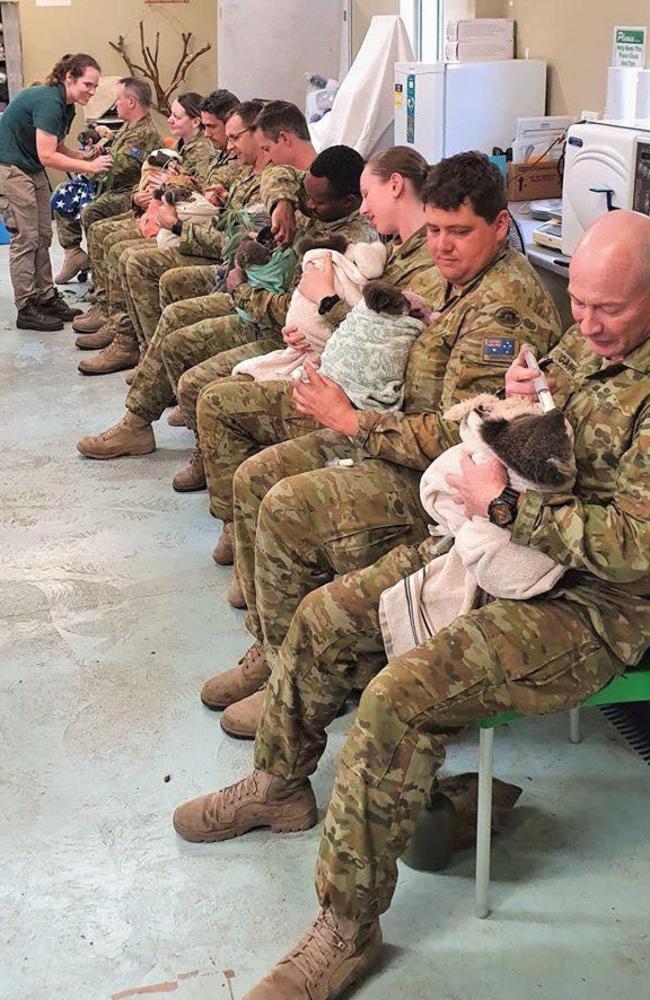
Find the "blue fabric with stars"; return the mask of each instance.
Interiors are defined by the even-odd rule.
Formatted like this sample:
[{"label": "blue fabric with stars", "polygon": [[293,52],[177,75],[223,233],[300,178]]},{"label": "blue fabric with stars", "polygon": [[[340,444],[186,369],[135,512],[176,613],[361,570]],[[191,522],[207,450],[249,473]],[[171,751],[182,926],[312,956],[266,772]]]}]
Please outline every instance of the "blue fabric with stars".
[{"label": "blue fabric with stars", "polygon": [[56,188],[51,198],[51,207],[55,213],[78,220],[82,209],[95,199],[98,188],[97,182],[80,175],[62,183]]}]

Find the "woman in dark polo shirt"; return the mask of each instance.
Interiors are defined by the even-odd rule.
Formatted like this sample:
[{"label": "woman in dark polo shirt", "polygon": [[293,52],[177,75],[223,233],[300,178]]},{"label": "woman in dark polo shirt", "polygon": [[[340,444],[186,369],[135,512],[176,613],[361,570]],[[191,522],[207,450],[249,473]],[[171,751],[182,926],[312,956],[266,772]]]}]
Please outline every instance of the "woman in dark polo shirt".
[{"label": "woman in dark polo shirt", "polygon": [[[49,185],[45,173],[46,167],[68,172],[79,171],[79,159],[85,160],[87,154],[66,148],[64,142],[75,114],[75,104],[85,106],[96,92],[100,74],[99,64],[88,54],[65,55],[55,66],[44,85],[25,89],[12,100],[0,120],[0,210],[11,237],[9,258],[11,277],[18,314],[16,326],[21,329],[58,330],[78,312],[70,309],[54,288],[49,254],[52,232]],[[103,173],[111,166],[111,156],[103,155],[83,164],[84,173]]]}]

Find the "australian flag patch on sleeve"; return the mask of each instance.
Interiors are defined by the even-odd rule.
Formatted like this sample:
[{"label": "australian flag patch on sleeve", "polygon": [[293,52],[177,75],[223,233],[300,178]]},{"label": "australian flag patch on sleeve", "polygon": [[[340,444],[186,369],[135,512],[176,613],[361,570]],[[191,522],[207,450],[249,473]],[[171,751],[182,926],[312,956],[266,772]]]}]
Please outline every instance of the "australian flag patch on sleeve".
[{"label": "australian flag patch on sleeve", "polygon": [[516,352],[516,342],[514,338],[505,338],[493,337],[491,338],[485,338],[483,342],[483,360],[514,359]]},{"label": "australian flag patch on sleeve", "polygon": [[143,151],[137,148],[132,148],[128,150],[127,155],[132,158],[139,161],[143,160]]}]

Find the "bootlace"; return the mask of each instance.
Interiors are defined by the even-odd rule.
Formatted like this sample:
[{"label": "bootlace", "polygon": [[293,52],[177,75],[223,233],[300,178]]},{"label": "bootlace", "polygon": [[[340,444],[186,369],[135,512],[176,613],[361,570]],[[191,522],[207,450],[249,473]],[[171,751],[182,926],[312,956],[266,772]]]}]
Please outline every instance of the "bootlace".
[{"label": "bootlace", "polygon": [[253,771],[250,775],[234,784],[223,789],[220,794],[221,801],[225,804],[237,804],[244,799],[254,797],[258,795],[257,776],[257,772]]},{"label": "bootlace", "polygon": [[246,652],[239,662],[242,668],[242,673],[246,676],[249,672],[253,672],[265,663],[265,654],[261,642],[255,642]]},{"label": "bootlace", "polygon": [[123,430],[125,426],[124,423],[124,418],[112,426],[108,428],[104,431],[95,436],[97,439],[102,441],[107,439],[115,432]]},{"label": "bootlace", "polygon": [[321,910],[308,930],[287,957],[307,979],[319,979],[346,948],[346,943],[336,930],[331,917],[326,910]]},{"label": "bootlace", "polygon": [[190,468],[194,471],[203,471],[203,463],[202,454],[200,448],[197,446],[193,451],[190,460],[189,464]]}]

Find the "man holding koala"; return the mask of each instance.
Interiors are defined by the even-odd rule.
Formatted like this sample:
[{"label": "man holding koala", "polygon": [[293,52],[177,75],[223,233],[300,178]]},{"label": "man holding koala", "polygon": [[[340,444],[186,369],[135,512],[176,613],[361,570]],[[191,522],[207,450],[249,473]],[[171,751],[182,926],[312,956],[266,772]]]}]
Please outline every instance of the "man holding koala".
[{"label": "man holding koala", "polygon": [[[277,831],[307,829],[318,820],[310,778],[326,745],[326,729],[353,688],[366,688],[341,757],[321,839],[316,878],[319,910],[306,935],[247,996],[244,1000],[327,1000],[364,975],[378,959],[381,943],[380,916],[390,905],[397,883],[397,859],[407,845],[433,777],[444,760],[446,742],[467,725],[510,709],[532,716],[574,708],[643,656],[650,638],[650,219],[621,210],[601,217],[585,235],[571,262],[569,290],[575,322],[544,366],[556,403],[572,427],[577,475],[573,490],[546,494],[533,489],[513,495],[504,467],[497,459],[479,466],[466,458],[461,474],[448,479],[465,514],[509,527],[513,542],[544,554],[566,569],[556,586],[533,600],[497,599],[462,615],[425,642],[387,662],[377,617],[380,596],[389,587],[428,563],[431,545],[399,546],[370,567],[347,574],[306,596],[277,654],[257,737],[254,772],[236,785],[178,808],[174,819],[177,832],[191,841],[218,841],[264,825]],[[535,396],[533,381],[538,374],[519,353],[506,374],[506,395]]]}]

